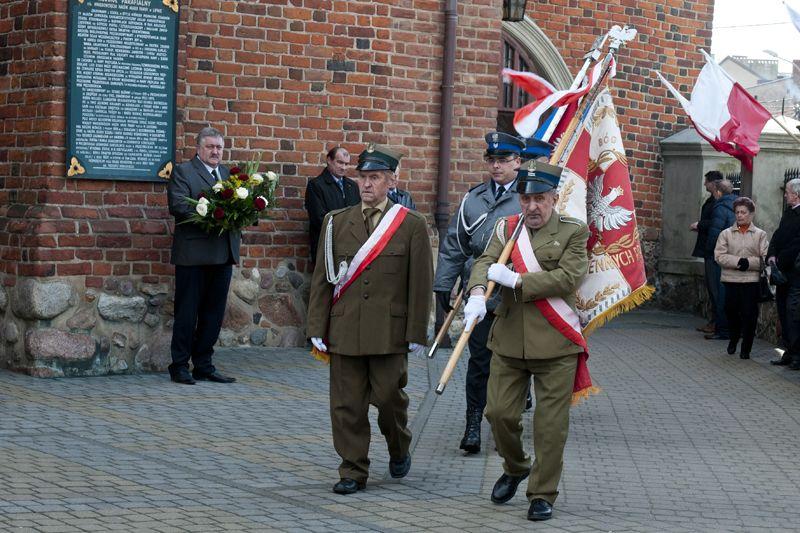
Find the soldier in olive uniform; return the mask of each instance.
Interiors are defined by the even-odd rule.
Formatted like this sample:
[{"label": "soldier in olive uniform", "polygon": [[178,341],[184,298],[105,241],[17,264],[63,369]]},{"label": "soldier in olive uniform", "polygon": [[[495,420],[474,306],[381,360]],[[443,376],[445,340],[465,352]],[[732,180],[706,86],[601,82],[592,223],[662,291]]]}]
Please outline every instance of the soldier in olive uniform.
[{"label": "soldier in olive uniform", "polygon": [[[468,279],[472,264],[484,251],[489,242],[495,222],[502,217],[519,213],[518,195],[514,184],[520,164],[520,155],[526,148],[526,142],[514,136],[499,132],[491,132],[485,136],[487,146],[484,157],[490,179],[470,189],[462,201],[455,216],[451,220],[446,237],[440,243],[434,287],[438,303],[445,312],[449,312],[451,292],[458,278]],[[475,326],[469,341],[469,351],[470,355],[466,380],[466,425],[460,448],[469,453],[479,453],[481,444],[481,423],[486,402],[486,391],[492,353],[486,346],[490,327],[494,317],[493,311],[499,302],[499,297],[494,297],[487,304],[489,311],[486,317]],[[552,145],[538,141],[531,145],[530,157],[549,155]]]},{"label": "soldier in olive uniform", "polygon": [[[407,383],[407,352],[423,350],[427,340],[433,274],[431,246],[424,216],[393,203],[386,197],[390,180],[400,157],[387,149],[371,145],[358,160],[360,204],[329,213],[324,220],[311,287],[307,331],[314,347],[330,356],[330,405],[334,447],[343,460],[339,468],[340,480],[332,487],[335,493],[349,494],[365,488],[368,476],[370,432],[368,409],[371,402],[377,406],[379,427],[388,444],[391,477],[404,477],[409,470],[411,434],[407,426],[408,398],[403,389]],[[372,261],[361,259],[367,249],[380,252]]]},{"label": "soldier in olive uniform", "polygon": [[[487,316],[484,289],[490,279],[501,286],[502,302],[495,310],[496,317],[490,331],[488,345],[493,352],[488,386],[486,415],[492,427],[499,455],[504,459],[504,473],[496,483],[490,497],[494,503],[505,503],[513,497],[519,483],[529,475],[527,494],[530,504],[528,519],[545,520],[551,517],[563,464],[563,453],[568,431],[569,413],[578,357],[583,348],[569,340],[546,319],[533,302],[547,298],[561,298],[575,312],[575,291],[587,272],[588,260],[586,246],[589,235],[588,225],[577,219],[559,215],[554,209],[558,196],[556,191],[561,169],[548,164],[532,163],[520,170],[517,183],[522,211],[522,221],[529,236],[533,253],[543,271],[518,274],[505,265],[495,264],[502,252],[507,238],[506,219],[500,221],[485,252],[474,265],[469,283],[470,297],[465,308],[465,321],[470,324]],[[535,405],[534,418],[534,460],[532,465],[521,443],[522,431],[523,394],[531,375],[534,380]]]}]

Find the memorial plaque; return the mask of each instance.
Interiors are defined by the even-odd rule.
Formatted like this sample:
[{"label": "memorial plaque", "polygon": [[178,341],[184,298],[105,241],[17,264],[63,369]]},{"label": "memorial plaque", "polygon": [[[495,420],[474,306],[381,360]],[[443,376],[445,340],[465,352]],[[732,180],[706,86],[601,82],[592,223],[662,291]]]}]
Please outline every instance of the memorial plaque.
[{"label": "memorial plaque", "polygon": [[79,178],[149,181],[163,181],[171,175],[175,150],[175,115],[177,46],[179,11],[178,0],[69,0],[68,47],[67,176]]}]

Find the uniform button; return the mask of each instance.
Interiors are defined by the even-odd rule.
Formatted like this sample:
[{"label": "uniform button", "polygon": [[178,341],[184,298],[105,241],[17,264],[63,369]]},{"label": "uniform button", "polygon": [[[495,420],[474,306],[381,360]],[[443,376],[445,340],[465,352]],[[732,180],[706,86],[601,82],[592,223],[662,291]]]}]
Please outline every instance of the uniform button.
[{"label": "uniform button", "polygon": [[370,281],[369,283],[369,280],[364,280],[364,285],[369,285]]},{"label": "uniform button", "polygon": [[369,298],[369,294],[365,293],[364,292],[363,297],[365,300]]}]

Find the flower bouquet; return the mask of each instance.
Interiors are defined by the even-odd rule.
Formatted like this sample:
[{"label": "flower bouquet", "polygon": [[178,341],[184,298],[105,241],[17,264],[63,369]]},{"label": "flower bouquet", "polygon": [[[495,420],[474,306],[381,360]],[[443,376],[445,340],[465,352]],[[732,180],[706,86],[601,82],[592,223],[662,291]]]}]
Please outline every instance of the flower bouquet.
[{"label": "flower bouquet", "polygon": [[266,215],[268,207],[276,207],[275,192],[278,182],[278,175],[272,171],[261,174],[257,172],[260,161],[253,160],[231,168],[228,179],[216,183],[209,189],[202,191],[197,199],[187,197],[186,201],[194,206],[195,211],[185,220],[179,223],[194,223],[208,233],[216,232],[220,235],[225,231],[239,231],[244,227],[254,225],[259,218]]}]

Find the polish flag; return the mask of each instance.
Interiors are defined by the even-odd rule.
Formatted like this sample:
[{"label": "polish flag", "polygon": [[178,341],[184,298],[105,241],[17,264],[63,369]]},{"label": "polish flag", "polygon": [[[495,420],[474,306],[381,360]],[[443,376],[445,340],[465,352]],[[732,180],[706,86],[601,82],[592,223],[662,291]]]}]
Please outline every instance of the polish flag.
[{"label": "polish flag", "polygon": [[[523,89],[534,98],[533,102],[517,110],[513,120],[514,127],[522,137],[529,138],[536,133],[543,116],[549,109],[562,107],[576,102],[590,91],[602,76],[603,62],[597,62],[579,87],[575,89],[558,90],[544,78],[533,73],[517,71],[510,69],[503,69],[502,73],[504,81],[512,83]],[[616,64],[612,56],[609,65],[609,77],[614,77],[616,73]]]},{"label": "polish flag", "polygon": [[727,153],[740,160],[746,169],[752,170],[752,159],[759,151],[758,139],[765,124],[772,115],[738,83],[733,80],[705,51],[701,50],[706,59],[706,64],[701,71],[693,89],[690,101],[681,95],[660,73],[656,72],[662,82],[682,105],[699,134],[707,140],[718,151]]}]

